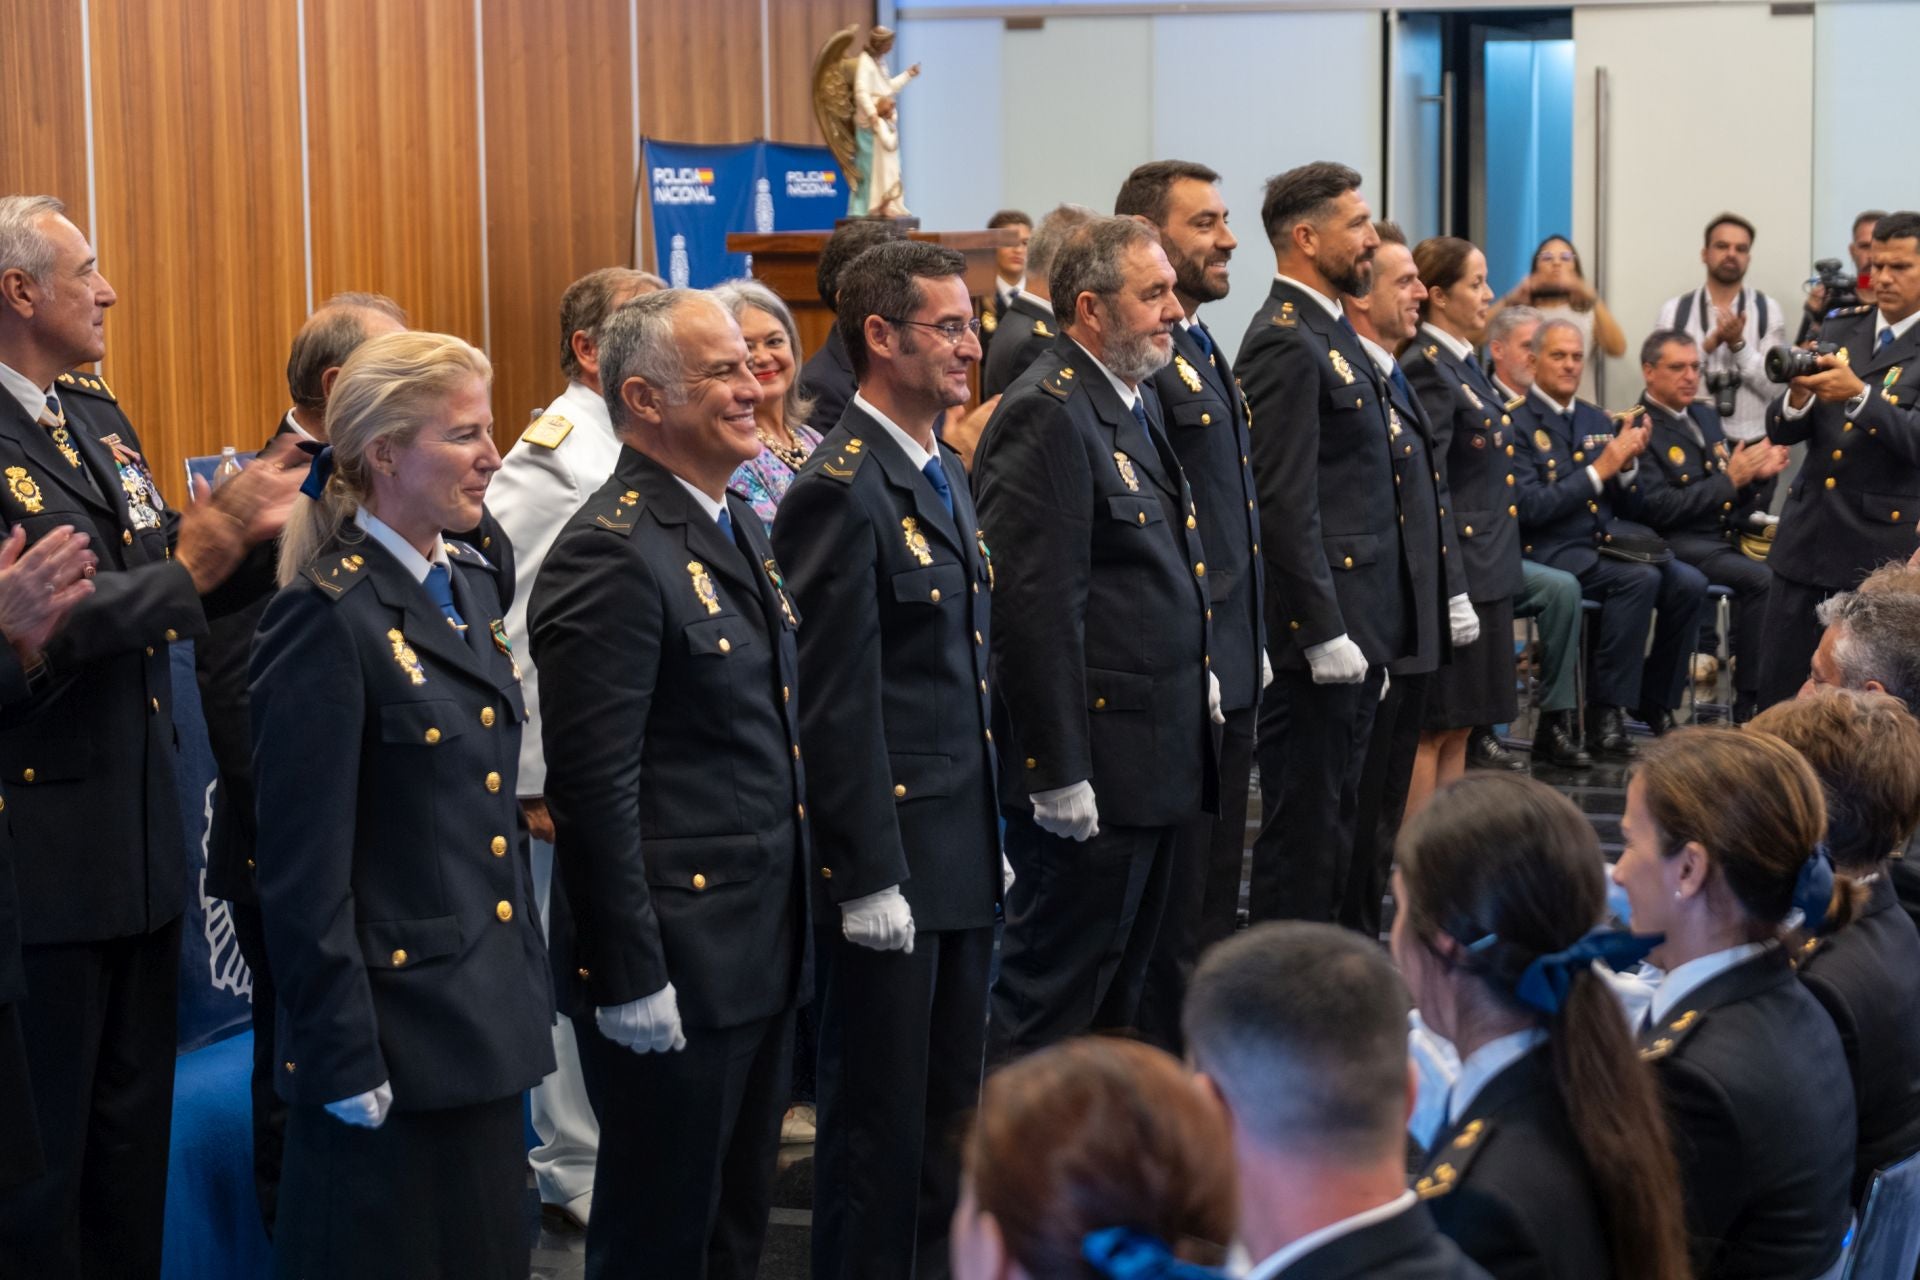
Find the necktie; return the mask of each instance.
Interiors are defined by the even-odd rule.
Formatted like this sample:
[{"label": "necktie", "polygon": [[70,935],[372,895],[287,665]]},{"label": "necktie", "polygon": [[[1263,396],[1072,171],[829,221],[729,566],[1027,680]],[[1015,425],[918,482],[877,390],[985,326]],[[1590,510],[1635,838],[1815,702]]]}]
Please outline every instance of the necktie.
[{"label": "necktie", "polygon": [[1413,396],[1409,383],[1397,362],[1392,365],[1390,376],[1393,384],[1408,404],[1412,404]]},{"label": "necktie", "polygon": [[1154,448],[1152,435],[1143,401],[1137,394],[1131,405],[1131,412],[1139,426],[1147,449],[1151,452]]},{"label": "necktie", "polygon": [[730,514],[723,504],[717,516],[717,524],[724,537],[730,542],[734,541],[734,532]]},{"label": "necktie", "polygon": [[453,627],[463,629],[466,625],[455,607],[449,571],[445,565],[432,564],[423,583],[428,594]]},{"label": "necktie", "polygon": [[1188,331],[1210,363],[1214,361],[1216,347],[1204,325],[1197,321],[1190,323]]},{"label": "necktie", "polygon": [[939,457],[935,457],[929,460],[922,472],[941,499],[951,517],[954,510],[950,486]]},{"label": "necktie", "polygon": [[1891,327],[1881,329],[1877,336],[1875,348],[1876,354],[1893,340],[1894,334]]},{"label": "necktie", "polygon": [[1338,324],[1351,336],[1358,342],[1358,336],[1357,331],[1343,312],[1338,319]]},{"label": "necktie", "polygon": [[1466,355],[1463,362],[1477,373],[1484,373],[1475,354],[1470,350]]},{"label": "necktie", "polygon": [[45,397],[45,408],[38,420],[41,425],[49,427],[64,426],[64,418],[56,395],[49,391]]}]

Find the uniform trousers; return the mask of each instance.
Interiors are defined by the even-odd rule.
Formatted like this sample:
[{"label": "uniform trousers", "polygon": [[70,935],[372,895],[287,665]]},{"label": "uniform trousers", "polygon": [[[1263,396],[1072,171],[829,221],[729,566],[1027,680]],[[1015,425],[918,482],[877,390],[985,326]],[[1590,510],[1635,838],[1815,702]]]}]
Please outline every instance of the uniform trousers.
[{"label": "uniform trousers", "polygon": [[[572,1020],[561,1017],[551,1027],[556,1069],[529,1092],[529,1115],[541,1143],[527,1154],[542,1203],[581,1211],[590,1206],[599,1129],[587,1094]],[[530,840],[531,868],[544,930],[549,922],[555,846],[546,841]]]},{"label": "uniform trousers", "polygon": [[1811,661],[1824,630],[1816,614],[1820,603],[1838,593],[1834,590],[1805,583],[1775,573],[1768,598],[1758,700],[1761,708],[1795,697],[1809,675]]},{"label": "uniform trousers", "polygon": [[1394,676],[1378,707],[1369,740],[1358,792],[1354,848],[1338,923],[1373,939],[1381,936],[1383,902],[1393,863],[1394,845],[1403,819],[1423,724],[1431,673]]},{"label": "uniform trousers", "polygon": [[590,1010],[574,1018],[587,1083],[600,1123],[594,1211],[588,1225],[585,1275],[591,1280],[631,1280],[653,1276],[689,1280],[754,1280],[763,1248],[790,1076],[794,1013],[789,1011],[728,1028],[685,1026],[686,1048],[673,1052],[637,1054],[600,1035]]},{"label": "uniform trousers", "polygon": [[995,1065],[1066,1038],[1092,1031],[1136,1028],[1149,958],[1156,946],[1166,907],[1179,838],[1186,824],[1160,827],[1123,827],[1102,821],[1098,834],[1082,843],[1045,832],[1025,813],[1007,817],[1004,848],[1016,877],[1007,899],[998,978],[992,992],[988,1060]]},{"label": "uniform trousers", "polygon": [[[1710,584],[1732,588],[1734,596],[1731,602],[1731,652],[1734,658],[1734,688],[1741,694],[1753,694],[1760,688],[1763,653],[1769,641],[1763,639],[1773,574],[1765,563],[1751,559],[1729,544],[1701,538],[1669,538],[1676,555],[1701,571]],[[1712,613],[1703,610],[1703,623],[1712,624]]]},{"label": "uniform trousers", "polygon": [[[1588,703],[1631,709],[1677,709],[1681,702],[1708,582],[1698,569],[1677,559],[1658,565],[1634,563],[1601,556],[1578,577],[1587,595],[1602,602],[1598,638],[1590,651]],[[1647,634],[1650,617],[1654,622],[1653,645],[1647,649]]]},{"label": "uniform trousers", "polygon": [[33,1108],[33,1093],[29,1067],[17,1005],[0,1003],[0,1136],[0,1193],[37,1177],[44,1171],[45,1165],[38,1134],[38,1120]]},{"label": "uniform trousers", "polygon": [[250,1016],[253,1038],[250,1084],[254,1182],[264,1228],[269,1239],[273,1237],[283,1163],[288,1108],[275,1089],[275,1027],[277,999],[266,945],[262,912],[256,904],[230,903],[238,947],[249,968],[252,986]]},{"label": "uniform trousers", "polygon": [[816,936],[819,991],[818,1139],[815,1146],[811,1273],[816,1279],[929,1280],[948,1275],[948,1227],[958,1196],[961,1142],[967,1120],[978,1104],[985,1044],[987,984],[994,930],[990,927],[916,934],[912,953],[876,951],[849,943],[836,927]]},{"label": "uniform trousers", "polygon": [[1364,681],[1348,684],[1315,684],[1308,669],[1278,670],[1260,706],[1256,752],[1260,768],[1263,820],[1254,844],[1250,889],[1250,919],[1256,923],[1282,918],[1334,922],[1347,893],[1361,774],[1381,692],[1384,668],[1370,667]]},{"label": "uniform trousers", "polygon": [[1581,581],[1570,573],[1528,560],[1523,560],[1524,586],[1513,602],[1515,618],[1537,618],[1536,628],[1539,642],[1539,677],[1538,710],[1545,712],[1569,711],[1577,707],[1577,668],[1582,610]]},{"label": "uniform trousers", "polygon": [[1202,814],[1183,829],[1177,845],[1167,911],[1161,927],[1160,942],[1150,958],[1139,1014],[1139,1030],[1147,1040],[1178,1055],[1181,1051],[1180,1016],[1189,979],[1200,954],[1210,945],[1231,936],[1236,928],[1246,848],[1246,827],[1256,710],[1251,707],[1225,712],[1226,723],[1217,730],[1220,789],[1220,816]]},{"label": "uniform trousers", "polygon": [[92,1280],[104,1277],[158,1277],[160,1271],[175,1061],[181,921],[177,918],[153,932],[108,941],[25,946],[21,954],[29,994],[19,1007],[47,1171],[0,1197],[0,1276]]}]

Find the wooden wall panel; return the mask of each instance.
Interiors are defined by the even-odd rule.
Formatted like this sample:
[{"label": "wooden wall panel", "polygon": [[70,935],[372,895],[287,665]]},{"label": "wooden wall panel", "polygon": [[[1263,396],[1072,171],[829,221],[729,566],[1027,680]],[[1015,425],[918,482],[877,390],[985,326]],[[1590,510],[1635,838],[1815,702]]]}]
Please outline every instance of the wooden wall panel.
[{"label": "wooden wall panel", "polygon": [[544,407],[565,383],[559,369],[558,304],[566,286],[590,270],[629,262],[634,142],[630,108],[632,83],[627,0],[569,0],[566,22],[555,22],[545,7],[522,0],[484,0],[481,26],[485,58],[488,275],[496,434],[504,450],[517,437],[531,410]]},{"label": "wooden wall panel", "polygon": [[305,283],[299,156],[298,78],[263,70],[297,66],[296,0],[92,0],[98,248],[104,272],[119,294],[103,369],[125,403],[165,492],[185,500],[180,459],[231,445],[257,448],[286,404],[284,369],[288,342],[302,317]]},{"label": "wooden wall panel", "polygon": [[[640,72],[642,129],[649,136],[676,142],[721,143],[746,141],[763,135],[760,0],[640,0]],[[776,7],[787,0],[769,0]]]},{"label": "wooden wall panel", "polygon": [[[475,38],[472,0],[307,0],[308,97],[314,303],[343,290],[373,290],[393,296],[416,327],[455,334],[477,344],[484,340]],[[530,9],[547,8],[534,0],[524,0]]]},{"label": "wooden wall panel", "polygon": [[67,204],[69,217],[84,231],[88,225],[82,36],[79,0],[0,0],[0,97],[0,194],[54,194]]},{"label": "wooden wall panel", "polygon": [[811,71],[814,56],[830,35],[848,25],[872,23],[875,5],[857,0],[768,0],[770,61],[769,70],[772,105],[770,137],[776,141],[825,145],[825,141],[812,110]]}]

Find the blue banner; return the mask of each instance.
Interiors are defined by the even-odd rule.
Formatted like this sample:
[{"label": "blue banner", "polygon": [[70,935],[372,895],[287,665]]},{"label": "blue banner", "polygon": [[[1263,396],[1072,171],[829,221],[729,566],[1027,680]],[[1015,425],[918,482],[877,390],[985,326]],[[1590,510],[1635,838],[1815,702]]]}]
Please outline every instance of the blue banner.
[{"label": "blue banner", "polygon": [[769,142],[762,145],[763,175],[771,200],[768,226],[755,228],[764,231],[831,231],[837,219],[845,216],[848,203],[847,185],[830,150],[822,146],[807,146]]},{"label": "blue banner", "polygon": [[827,147],[760,142],[719,146],[645,140],[642,195],[652,214],[655,270],[675,287],[705,288],[750,273],[748,256],[726,252],[725,241],[730,233],[829,230],[846,209],[845,181]]}]

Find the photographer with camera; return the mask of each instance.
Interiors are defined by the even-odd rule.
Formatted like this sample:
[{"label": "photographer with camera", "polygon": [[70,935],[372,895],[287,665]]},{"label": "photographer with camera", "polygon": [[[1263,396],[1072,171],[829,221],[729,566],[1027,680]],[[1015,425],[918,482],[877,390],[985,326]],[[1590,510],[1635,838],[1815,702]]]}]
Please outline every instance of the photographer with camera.
[{"label": "photographer with camera", "polygon": [[1803,345],[1818,338],[1823,320],[1829,312],[1860,305],[1862,297],[1871,293],[1870,260],[1873,227],[1887,212],[1879,210],[1868,210],[1857,215],[1853,221],[1848,252],[1851,267],[1840,259],[1820,259],[1813,264],[1813,273],[1807,282],[1808,294],[1800,330],[1794,345]]},{"label": "photographer with camera", "polygon": [[1767,436],[1778,445],[1808,441],[1806,460],[1789,493],[1769,561],[1775,579],[1770,598],[1760,691],[1763,706],[1795,695],[1821,635],[1815,608],[1824,598],[1855,586],[1865,573],[1885,560],[1907,558],[1916,548],[1915,521],[1920,515],[1920,414],[1912,381],[1903,381],[1903,371],[1920,358],[1920,213],[1902,210],[1883,217],[1873,228],[1871,246],[1871,304],[1830,312],[1823,322],[1820,345],[1811,351],[1783,348],[1767,351],[1762,367],[1788,387],[1768,406]]},{"label": "photographer with camera", "polygon": [[1729,439],[1738,442],[1757,438],[1765,433],[1767,403],[1774,391],[1762,368],[1762,353],[1785,341],[1785,312],[1763,292],[1744,286],[1756,232],[1750,221],[1731,212],[1719,214],[1706,227],[1701,258],[1708,271],[1703,286],[1668,300],[1661,308],[1655,328],[1684,330],[1700,344],[1704,368],[1700,399],[1714,407]]}]

